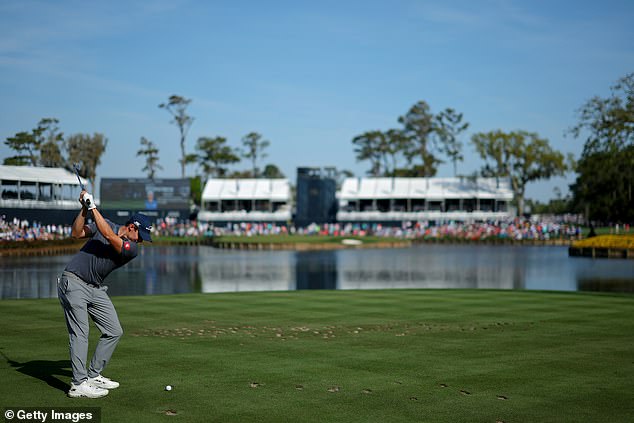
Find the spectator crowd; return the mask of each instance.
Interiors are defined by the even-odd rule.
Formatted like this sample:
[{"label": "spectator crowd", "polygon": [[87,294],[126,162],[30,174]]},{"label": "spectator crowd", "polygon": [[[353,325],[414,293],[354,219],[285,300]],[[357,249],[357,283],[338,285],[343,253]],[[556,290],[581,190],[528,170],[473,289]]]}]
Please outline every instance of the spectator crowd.
[{"label": "spectator crowd", "polygon": [[339,223],[318,225],[312,224],[303,228],[297,228],[293,226],[259,223],[235,223],[217,227],[208,226],[203,230],[204,234],[245,236],[287,234],[308,235],[351,236],[372,236],[406,238],[410,239],[419,238],[456,238],[476,240],[482,240],[494,238],[520,240],[578,239],[581,235],[581,226],[576,223],[553,220],[536,221],[519,218],[507,221],[477,222],[450,222],[439,224],[432,222],[405,222],[399,226],[391,226],[378,223]]},{"label": "spectator crowd", "polygon": [[[445,238],[455,238],[475,240],[497,239],[530,240],[577,239],[581,237],[581,226],[576,220],[558,217],[535,219],[518,218],[501,221],[475,222],[446,222],[439,224],[432,222],[405,222],[397,226],[392,226],[375,223],[354,223],[312,224],[306,227],[296,227],[292,225],[269,223],[231,223],[216,225],[207,222],[191,221],[183,221],[175,218],[168,217],[155,221],[153,234],[157,236],[188,237],[234,235],[239,236],[272,235],[292,235],[367,236],[394,237],[411,239],[418,238],[436,239]],[[18,219],[7,220],[0,215],[0,240],[11,241],[62,239],[70,237],[71,231],[70,225],[45,225]]]},{"label": "spectator crowd", "polygon": [[18,241],[43,240],[64,239],[71,236],[71,225],[43,225],[36,222],[31,223],[26,220],[22,220],[15,218],[11,220],[6,220],[4,216],[0,216],[0,241]]}]

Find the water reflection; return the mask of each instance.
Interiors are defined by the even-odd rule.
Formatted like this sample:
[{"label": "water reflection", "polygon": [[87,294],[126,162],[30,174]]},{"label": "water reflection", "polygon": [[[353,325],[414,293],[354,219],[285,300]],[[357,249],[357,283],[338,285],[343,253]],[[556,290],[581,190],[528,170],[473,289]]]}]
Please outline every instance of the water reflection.
[{"label": "water reflection", "polygon": [[[476,288],[578,291],[634,292],[634,260],[569,258],[565,247],[481,246],[455,245],[423,245],[405,249],[380,249],[303,252],[283,251],[241,251],[219,250],[208,247],[142,247],[138,258],[109,276],[107,282],[110,295],[149,295],[200,292],[259,291],[282,291],[302,289]],[[50,257],[4,257],[0,262],[0,298],[48,298],[56,296],[56,280],[71,256]]]},{"label": "water reflection", "polygon": [[520,257],[511,249],[500,249],[493,251],[486,247],[462,246],[452,246],[449,252],[446,246],[433,245],[422,247],[394,250],[387,254],[385,250],[368,250],[360,254],[355,250],[341,251],[339,267],[340,280],[339,289],[415,288],[477,288],[520,289],[525,288],[525,268]]},{"label": "water reflection", "polygon": [[200,280],[198,270],[198,252],[196,248],[189,250],[181,248],[177,249],[166,247],[142,247],[139,256],[125,266],[115,271],[108,276],[106,283],[109,287],[109,294],[114,295],[146,295],[187,293],[200,291]]},{"label": "water reflection", "polygon": [[294,260],[294,253],[289,251],[263,251],[257,252],[243,251],[217,250],[210,247],[199,247],[198,269],[202,283],[201,292],[256,291],[280,291],[293,290],[295,285]]},{"label": "water reflection", "polygon": [[295,289],[301,290],[308,289],[338,289],[337,251],[317,251],[315,252],[305,252],[296,254],[295,267],[296,272],[295,281]]},{"label": "water reflection", "polygon": [[63,269],[69,257],[63,256],[53,256],[51,257],[4,257],[0,258],[0,298],[48,298],[57,296],[57,292],[56,279],[58,275],[57,269]]}]

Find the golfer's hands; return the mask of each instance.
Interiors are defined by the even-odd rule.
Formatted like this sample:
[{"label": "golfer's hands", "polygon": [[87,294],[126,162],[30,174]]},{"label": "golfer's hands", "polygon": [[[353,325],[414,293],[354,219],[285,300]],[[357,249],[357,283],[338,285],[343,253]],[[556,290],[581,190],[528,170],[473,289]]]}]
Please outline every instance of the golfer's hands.
[{"label": "golfer's hands", "polygon": [[85,207],[84,200],[83,198],[85,194],[88,194],[87,191],[83,190],[80,193],[79,198],[78,200],[83,207]]},{"label": "golfer's hands", "polygon": [[89,193],[85,191],[81,191],[83,192],[80,195],[80,202],[89,210],[95,209],[96,207],[93,196]]}]

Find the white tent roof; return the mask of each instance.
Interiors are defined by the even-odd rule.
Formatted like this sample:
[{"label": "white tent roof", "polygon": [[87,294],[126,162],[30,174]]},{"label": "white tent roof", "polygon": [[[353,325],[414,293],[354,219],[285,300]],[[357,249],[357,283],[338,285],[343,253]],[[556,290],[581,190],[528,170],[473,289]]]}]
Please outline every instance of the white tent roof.
[{"label": "white tent roof", "polygon": [[[26,166],[16,166],[0,165],[0,179],[10,181],[19,181],[32,182],[49,183],[69,185],[79,185],[76,174],[65,169],[61,168],[36,167]],[[82,178],[83,183],[87,185],[87,180]]]},{"label": "white tent roof", "polygon": [[338,195],[340,199],[346,200],[367,199],[407,198],[444,199],[470,198],[511,200],[514,196],[510,187],[510,183],[507,179],[485,178],[478,178],[474,180],[466,178],[397,178],[346,178]]},{"label": "white tent roof", "polygon": [[266,199],[278,201],[290,201],[290,184],[288,179],[209,179],[204,188],[202,195],[203,201],[213,201],[237,199],[247,200],[250,199]]}]

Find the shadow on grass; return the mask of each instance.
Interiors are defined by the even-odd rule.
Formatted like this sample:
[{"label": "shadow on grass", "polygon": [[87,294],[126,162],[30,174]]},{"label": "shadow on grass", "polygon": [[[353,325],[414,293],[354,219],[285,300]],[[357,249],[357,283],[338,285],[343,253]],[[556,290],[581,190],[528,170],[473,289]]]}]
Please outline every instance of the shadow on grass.
[{"label": "shadow on grass", "polygon": [[59,360],[55,361],[49,360],[35,360],[22,363],[10,359],[4,352],[0,351],[0,353],[12,367],[22,374],[42,380],[52,387],[67,393],[70,386],[55,376],[70,378],[72,377],[70,360]]}]

